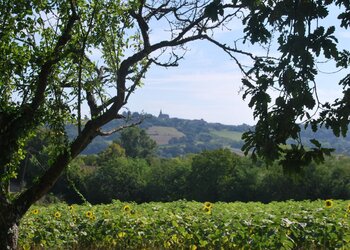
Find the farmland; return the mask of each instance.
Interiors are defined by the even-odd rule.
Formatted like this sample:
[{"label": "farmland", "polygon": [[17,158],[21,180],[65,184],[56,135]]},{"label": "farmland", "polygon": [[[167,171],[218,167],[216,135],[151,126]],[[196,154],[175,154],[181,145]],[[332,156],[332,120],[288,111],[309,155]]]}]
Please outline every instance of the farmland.
[{"label": "farmland", "polygon": [[176,128],[172,127],[153,126],[147,129],[147,134],[150,135],[153,140],[155,140],[158,145],[164,145],[168,144],[170,139],[175,138],[180,138],[184,136],[186,136],[181,132],[179,132]]},{"label": "farmland", "polygon": [[117,201],[104,205],[68,205],[64,203],[58,203],[46,206],[33,206],[23,219],[20,228],[19,244],[22,249],[45,248],[72,249],[221,249],[350,249],[350,201],[334,200],[318,200],[295,202],[297,201],[275,202],[265,204],[256,202],[244,203],[240,202],[228,203],[205,203],[182,201],[163,203],[152,202],[139,204]]},{"label": "farmland", "polygon": [[[243,144],[241,137],[243,133],[254,129],[253,127],[245,124],[237,125],[226,125],[218,123],[210,123],[203,120],[192,120],[177,118],[161,118],[148,114],[147,115],[140,127],[145,130],[151,138],[157,142],[158,146],[157,155],[161,157],[171,158],[185,155],[191,153],[198,153],[205,149],[210,150],[226,147],[231,149],[238,154],[243,154],[240,150]],[[337,137],[332,134],[332,131],[322,128],[315,133],[309,128],[301,131],[302,141],[306,146],[311,147],[310,140],[315,138],[321,142],[323,146],[335,149],[336,154],[350,155],[349,149],[350,143],[349,137]],[[95,154],[100,152],[107,148],[112,142],[118,140],[118,134],[114,134],[106,137],[97,137],[84,152],[84,154]],[[71,125],[66,127],[68,135],[73,139],[76,135],[77,128]],[[114,121],[106,126],[106,129],[111,129],[122,125],[122,121]],[[142,115],[136,112],[133,114],[134,120]]]}]

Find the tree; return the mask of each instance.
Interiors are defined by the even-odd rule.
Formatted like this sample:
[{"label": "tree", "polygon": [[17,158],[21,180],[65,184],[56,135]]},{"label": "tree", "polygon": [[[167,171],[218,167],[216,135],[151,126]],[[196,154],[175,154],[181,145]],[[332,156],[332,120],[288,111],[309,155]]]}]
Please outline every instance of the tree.
[{"label": "tree", "polygon": [[[324,161],[324,156],[330,154],[333,150],[322,146],[317,140],[311,138],[312,148],[306,148],[301,141],[300,134],[302,127],[311,127],[314,132],[323,126],[332,130],[337,137],[347,135],[350,118],[350,74],[346,74],[338,83],[343,89],[342,95],[333,102],[323,102],[319,99],[317,90],[318,82],[317,76],[321,71],[319,65],[326,60],[329,66],[337,72],[348,67],[350,62],[350,52],[341,48],[338,43],[336,31],[343,29],[347,30],[350,24],[350,1],[336,0],[320,1],[316,0],[251,1],[247,0],[243,1],[232,0],[233,4],[241,3],[246,7],[246,11],[243,15],[244,35],[242,41],[260,45],[267,52],[251,57],[252,65],[248,68],[238,62],[243,73],[244,99],[250,97],[249,106],[254,109],[254,117],[258,120],[254,130],[244,133],[243,138],[246,144],[242,147],[246,154],[251,153],[254,158],[261,157],[268,163],[278,159],[283,166],[284,170],[296,172],[313,161],[317,163]],[[219,17],[216,13],[224,14],[221,1],[215,1],[206,8],[214,21]],[[337,15],[339,23],[321,21],[328,18],[332,14]]]},{"label": "tree", "polygon": [[[0,199],[0,248],[16,249],[18,225],[22,216],[32,204],[48,192],[68,164],[97,136],[108,135],[122,128],[105,131],[101,127],[113,119],[122,119],[121,110],[128,101],[130,96],[141,84],[142,79],[151,65],[166,67],[176,66],[184,56],[186,43],[197,40],[206,40],[227,50],[228,48],[212,38],[210,34],[217,28],[222,26],[237,14],[242,6],[230,4],[219,6],[224,9],[232,9],[236,11],[214,22],[209,20],[214,14],[204,9],[211,1],[146,1],[138,0],[120,1],[103,0],[61,1],[55,0],[33,1],[18,0],[0,2],[0,63],[1,67],[0,84],[0,174],[1,178]],[[52,135],[50,139],[53,146],[44,172],[35,183],[19,194],[10,195],[8,181],[15,176],[19,163],[25,156],[24,148],[29,138],[35,135],[38,128],[43,126],[50,128]],[[166,26],[164,40],[158,41],[152,38],[151,28],[156,24]],[[65,126],[68,122],[77,124],[79,134],[70,142],[65,131]],[[230,52],[243,53],[233,48]],[[84,111],[85,105],[90,113]],[[81,118],[86,115],[86,119]]]},{"label": "tree", "polygon": [[125,154],[129,157],[137,158],[136,157],[142,158],[146,158],[151,156],[154,155],[157,146],[155,141],[149,137],[145,130],[141,129],[138,127],[132,127],[125,129],[121,132],[120,137],[120,142],[121,146],[125,149]]},{"label": "tree", "polygon": [[204,151],[198,155],[194,156],[192,164],[192,171],[189,177],[190,179],[192,193],[195,200],[204,201],[208,200],[211,201],[218,201],[220,196],[220,185],[225,179],[228,175],[234,171],[235,167],[239,161],[238,156],[234,155],[229,149],[219,149],[211,151]]},{"label": "tree", "polygon": [[145,189],[147,185],[147,178],[150,167],[146,160],[142,159],[135,159],[123,157],[118,157],[102,163],[102,166],[97,167],[97,170],[90,175],[86,180],[87,192],[85,196],[88,200],[94,203],[107,203],[112,201],[112,199],[118,199],[124,201],[128,201],[145,202]]},{"label": "tree", "polygon": [[[315,139],[309,140],[314,147],[306,148],[301,141],[300,134],[302,126],[311,128],[315,132],[322,126],[332,130],[337,137],[347,135],[350,118],[350,75],[346,74],[338,83],[343,90],[341,96],[332,102],[323,102],[318,98],[317,84],[317,75],[322,71],[318,66],[326,60],[335,73],[347,68],[350,62],[350,52],[341,48],[338,43],[335,31],[343,29],[347,30],[350,24],[350,5],[348,1],[342,0],[292,0],[272,1],[232,0],[233,5],[241,4],[246,10],[242,15],[242,20],[244,35],[241,40],[244,43],[248,42],[254,45],[258,45],[266,52],[259,55],[249,54],[253,64],[248,67],[240,62],[227,51],[236,61],[244,75],[242,80],[244,93],[243,99],[250,97],[249,107],[254,108],[254,118],[258,119],[255,129],[244,133],[242,137],[246,144],[241,148],[246,154],[250,153],[254,159],[261,157],[269,164],[278,159],[285,171],[300,171],[302,167],[307,165],[312,161],[319,163],[324,161],[324,155],[330,155],[333,149],[324,147]],[[206,11],[213,21],[218,20],[220,14],[225,16],[222,0],[214,0],[211,4],[207,6]],[[339,23],[329,22],[321,22],[333,14],[337,16]],[[274,48],[276,46],[276,55],[272,56]],[[237,47],[240,39],[235,42]]]},{"label": "tree", "polygon": [[109,160],[113,158],[124,157],[126,156],[125,151],[126,150],[117,143],[113,142],[113,143],[109,145],[106,149],[98,154],[99,160],[100,162],[104,162]]},{"label": "tree", "polygon": [[152,158],[150,165],[150,171],[149,175],[148,184],[145,191],[148,199],[148,201],[161,201],[166,202],[179,200],[188,198],[189,189],[188,180],[189,175],[191,172],[191,160],[190,156],[185,158],[170,158],[172,159]]}]

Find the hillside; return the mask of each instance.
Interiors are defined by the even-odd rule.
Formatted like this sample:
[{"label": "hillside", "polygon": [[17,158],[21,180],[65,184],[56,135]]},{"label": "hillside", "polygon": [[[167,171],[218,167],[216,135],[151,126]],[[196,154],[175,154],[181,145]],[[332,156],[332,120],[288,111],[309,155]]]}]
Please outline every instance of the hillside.
[{"label": "hillside", "polygon": [[[174,157],[191,153],[197,153],[202,151],[225,147],[231,149],[237,153],[241,154],[240,148],[243,144],[241,137],[243,132],[254,129],[253,127],[245,124],[239,125],[225,125],[218,123],[209,123],[203,120],[191,120],[176,118],[171,118],[167,115],[162,114],[158,117],[147,115],[140,127],[146,130],[149,136],[157,142],[158,148],[158,155],[162,157]],[[350,138],[338,138],[333,135],[332,131],[322,128],[315,134],[309,129],[302,131],[303,142],[309,146],[309,140],[315,137],[325,146],[337,149],[336,153],[341,154],[350,155]],[[118,139],[118,133],[107,137],[99,137],[94,140],[84,152],[84,154],[90,154],[97,153],[104,149],[114,140]],[[121,125],[123,121],[115,121],[108,124],[105,128],[107,130]],[[70,136],[74,136],[75,132],[74,128],[70,126],[69,131]],[[141,115],[133,112],[132,117],[137,120]]]},{"label": "hillside", "polygon": [[152,126],[148,128],[147,127],[146,131],[149,136],[155,141],[156,141],[157,145],[165,145],[169,144],[169,141],[173,139],[179,139],[186,136],[185,134],[179,131],[175,128],[174,127],[158,126]]}]

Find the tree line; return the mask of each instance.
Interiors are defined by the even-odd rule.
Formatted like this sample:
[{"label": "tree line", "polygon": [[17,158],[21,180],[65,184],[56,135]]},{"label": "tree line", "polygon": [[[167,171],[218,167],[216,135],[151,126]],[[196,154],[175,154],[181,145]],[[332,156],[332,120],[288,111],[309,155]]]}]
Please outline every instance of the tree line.
[{"label": "tree line", "polygon": [[[180,157],[170,158],[160,158],[155,155],[156,148],[155,144],[145,132],[137,127],[132,127],[121,132],[120,140],[112,143],[103,151],[98,154],[90,155],[83,155],[74,160],[53,188],[52,192],[55,197],[70,203],[80,203],[86,201],[93,203],[108,203],[115,199],[126,201],[146,202],[157,201],[173,201],[181,199],[204,201],[224,201],[228,202],[239,201],[259,201],[264,202],[288,200],[323,199],[350,199],[350,158],[339,156],[330,157],[322,164],[311,163],[299,173],[290,174],[284,173],[282,168],[276,163],[268,167],[261,161],[254,162],[249,158],[236,155],[228,149],[218,149]],[[38,155],[27,161],[27,172],[22,179],[28,182],[42,170],[38,162],[46,159]]]},{"label": "tree line", "polygon": [[92,203],[107,203],[114,199],[126,201],[146,202],[155,201],[173,201],[181,199],[204,201],[224,201],[228,202],[239,201],[259,201],[264,202],[288,200],[323,199],[350,199],[350,159],[343,157],[331,157],[322,165],[310,164],[301,174],[293,175],[285,174],[278,164],[268,167],[261,163],[254,163],[246,157],[236,155],[227,149],[218,149],[211,151],[207,151],[197,154],[169,159],[153,158],[147,159],[118,156],[107,157],[106,151],[99,155],[83,156],[74,161],[70,169],[61,178],[53,189],[53,193],[71,203],[82,202],[68,180],[67,176],[87,200]]}]

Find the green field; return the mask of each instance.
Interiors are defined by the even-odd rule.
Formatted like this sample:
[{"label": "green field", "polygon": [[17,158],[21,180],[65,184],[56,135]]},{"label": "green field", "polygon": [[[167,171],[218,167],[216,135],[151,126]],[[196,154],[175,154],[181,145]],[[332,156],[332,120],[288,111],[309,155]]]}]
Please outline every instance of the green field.
[{"label": "green field", "polygon": [[225,130],[215,130],[213,129],[210,131],[213,135],[228,139],[236,141],[241,141],[242,132],[241,134],[241,132]]},{"label": "green field", "polygon": [[284,202],[275,202],[265,205],[261,203],[204,203],[180,201],[169,203],[150,203],[138,204],[116,201],[107,205],[77,205],[69,206],[63,203],[46,206],[33,206],[23,219],[20,228],[19,243],[22,249],[160,249],[307,249],[350,249],[350,201],[320,201]]}]

